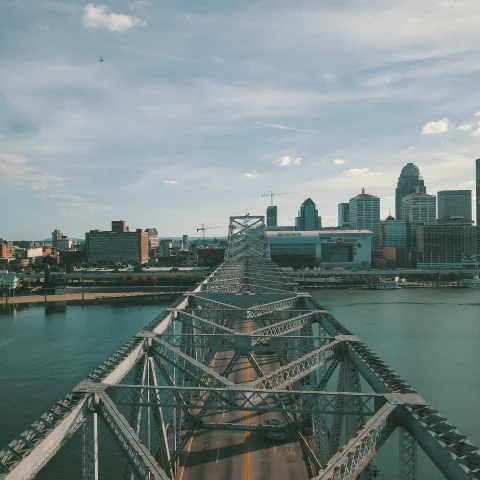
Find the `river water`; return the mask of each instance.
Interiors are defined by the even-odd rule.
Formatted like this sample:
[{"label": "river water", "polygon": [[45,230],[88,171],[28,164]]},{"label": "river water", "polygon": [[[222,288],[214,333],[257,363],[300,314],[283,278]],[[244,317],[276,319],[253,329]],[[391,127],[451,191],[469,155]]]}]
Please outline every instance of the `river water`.
[{"label": "river water", "polygon": [[[478,412],[480,395],[480,290],[473,290],[425,288],[405,289],[390,291],[373,291],[324,289],[310,292],[324,307],[328,309],[435,407],[475,443],[480,445],[480,425]],[[47,311],[42,306],[24,307],[13,312],[0,311],[0,447],[7,443],[111,354],[164,309],[167,305],[150,301],[135,301],[127,300],[104,304],[89,304],[64,307],[50,304]],[[395,459],[398,448],[394,436],[386,445],[379,456],[382,478],[397,479]],[[37,478],[80,478],[72,472],[80,465],[79,455],[69,455],[61,467],[61,473],[54,476],[42,474]],[[101,478],[117,478],[110,473],[116,460],[115,449],[105,448],[107,461],[101,467]],[[419,479],[430,480],[442,479],[422,456]]]}]

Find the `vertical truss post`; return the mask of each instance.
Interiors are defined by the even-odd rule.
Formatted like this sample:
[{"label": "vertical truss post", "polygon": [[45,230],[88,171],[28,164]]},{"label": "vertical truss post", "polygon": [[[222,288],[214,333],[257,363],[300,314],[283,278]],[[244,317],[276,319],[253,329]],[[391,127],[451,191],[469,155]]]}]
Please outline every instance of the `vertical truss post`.
[{"label": "vertical truss post", "polygon": [[[326,415],[318,413],[313,413],[313,431],[315,439],[315,453],[322,466],[326,465],[329,459],[329,449],[331,434]],[[319,370],[319,379],[316,390],[320,391],[325,389],[329,380],[338,366],[338,361],[334,360],[328,367],[324,366]],[[320,411],[324,410],[326,401],[322,396],[316,400],[317,408]]]},{"label": "vertical truss post", "polygon": [[417,480],[417,445],[414,439],[406,429],[400,426],[399,431],[400,463],[400,480]]},{"label": "vertical truss post", "polygon": [[[157,394],[153,393],[151,397],[154,405],[153,410],[154,424],[158,449],[155,458],[170,477],[170,455],[167,435],[167,431],[164,420],[162,408],[158,405],[159,401]],[[158,385],[153,358],[149,357],[150,385],[157,386]]]},{"label": "vertical truss post", "polygon": [[[139,387],[133,391],[133,404],[132,406],[129,424],[136,432],[138,436],[140,432],[142,410],[138,405],[138,401],[141,395]],[[146,357],[145,356],[137,362],[135,367],[134,380],[134,385],[144,385],[146,381],[147,367]],[[134,480],[134,473],[133,475],[130,462],[126,461],[123,472],[123,480]]]},{"label": "vertical truss post", "polygon": [[[331,432],[330,447],[330,452],[329,457],[331,457],[338,451],[341,437],[343,422],[343,415],[340,413],[338,413],[333,416]],[[345,362],[341,362],[337,384],[337,392],[343,392],[345,388]],[[344,396],[338,396],[335,401],[335,410],[339,411],[343,410],[344,406]]]},{"label": "vertical truss post", "polygon": [[89,412],[83,425],[83,480],[99,480],[98,471],[98,420],[96,412]]},{"label": "vertical truss post", "polygon": [[[362,402],[359,397],[355,402],[355,409],[356,415],[348,415],[346,419],[346,429],[347,442],[360,430],[366,425]],[[360,376],[358,371],[354,365],[345,358],[345,370],[346,374],[345,379],[345,390],[350,392],[361,393],[362,389],[361,388]],[[369,462],[365,467],[358,477],[361,480],[374,480],[374,466],[373,462]]]}]

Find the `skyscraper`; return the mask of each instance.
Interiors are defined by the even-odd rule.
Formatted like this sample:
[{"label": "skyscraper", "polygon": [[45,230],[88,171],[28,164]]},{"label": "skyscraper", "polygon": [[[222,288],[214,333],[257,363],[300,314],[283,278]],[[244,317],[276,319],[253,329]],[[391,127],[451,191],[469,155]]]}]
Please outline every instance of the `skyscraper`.
[{"label": "skyscraper", "polygon": [[270,205],[272,206],[268,206],[266,213],[267,221],[267,227],[273,226],[277,226],[277,206]]},{"label": "skyscraper", "polygon": [[443,191],[439,191],[437,195],[438,199],[438,220],[443,221],[448,219],[451,217],[462,217],[466,224],[472,222],[472,197],[471,190],[445,190]]},{"label": "skyscraper", "polygon": [[338,225],[342,228],[348,228],[349,226],[349,203],[341,203],[339,204],[338,205]]},{"label": "skyscraper", "polygon": [[350,199],[349,204],[349,214],[350,228],[356,230],[369,230],[373,232],[373,237],[372,246],[378,250],[380,247],[380,198],[370,194],[365,194],[365,188],[362,188],[362,193]]},{"label": "skyscraper", "polygon": [[419,193],[426,193],[426,189],[423,178],[420,174],[418,167],[412,163],[408,163],[402,170],[397,183],[397,187],[395,191],[395,217],[398,221],[404,219],[402,209],[402,198],[406,197],[406,196],[417,192],[417,188]]},{"label": "skyscraper", "polygon": [[476,224],[478,228],[480,225],[480,159],[477,159],[476,162]]},{"label": "skyscraper", "polygon": [[321,217],[318,216],[318,211],[314,202],[309,198],[302,203],[298,215],[295,220],[295,224],[296,230],[303,231],[308,231],[319,230],[321,227]]},{"label": "skyscraper", "polygon": [[390,215],[383,221],[381,221],[381,247],[399,247],[406,248],[406,225],[405,220],[396,220]]},{"label": "skyscraper", "polygon": [[417,192],[402,198],[402,210],[403,218],[406,222],[407,240],[407,247],[416,248],[418,247],[418,226],[422,224],[425,225],[429,225],[436,224],[436,199],[435,195],[429,195],[425,193]]}]

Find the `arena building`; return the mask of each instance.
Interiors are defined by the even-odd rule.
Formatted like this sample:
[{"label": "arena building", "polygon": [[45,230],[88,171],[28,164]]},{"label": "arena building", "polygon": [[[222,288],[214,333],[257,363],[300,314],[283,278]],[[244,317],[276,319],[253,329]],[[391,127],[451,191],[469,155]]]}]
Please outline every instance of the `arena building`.
[{"label": "arena building", "polygon": [[348,268],[367,269],[371,268],[372,246],[372,232],[368,230],[323,230],[319,231],[266,231],[272,260],[282,267],[303,268],[333,268],[337,267]]}]

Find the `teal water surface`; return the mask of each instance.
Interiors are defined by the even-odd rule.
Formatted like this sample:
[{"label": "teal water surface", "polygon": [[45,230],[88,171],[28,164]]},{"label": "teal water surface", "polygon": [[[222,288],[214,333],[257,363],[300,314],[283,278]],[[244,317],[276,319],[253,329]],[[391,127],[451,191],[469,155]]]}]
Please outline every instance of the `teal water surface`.
[{"label": "teal water surface", "polygon": [[[311,292],[316,299],[379,355],[423,396],[476,444],[480,444],[479,400],[480,396],[480,290],[472,290],[424,288],[389,291],[321,290]],[[142,301],[119,301],[111,304],[88,304],[84,306],[50,306],[47,311],[41,306],[0,312],[0,447],[8,442],[151,320],[161,312],[167,305]],[[383,478],[394,479],[398,477],[396,436],[383,449],[379,458]],[[100,445],[102,460],[100,478],[117,478],[113,474],[118,452],[109,441],[101,440]],[[41,473],[37,478],[82,478],[73,472],[80,467],[79,455],[69,455],[53,460],[61,464],[54,477]],[[443,477],[423,458],[419,476],[424,480],[436,480]]]},{"label": "teal water surface", "polygon": [[[405,288],[389,291],[321,289],[312,293],[315,298],[411,385],[444,416],[474,443],[480,446],[480,290],[444,288]],[[419,478],[429,480],[444,478],[422,458]],[[384,468],[382,478],[397,478],[397,468],[389,457],[386,464],[389,471],[386,477]],[[391,458],[398,453],[397,444],[390,447]],[[398,437],[394,434],[390,444]]]}]

